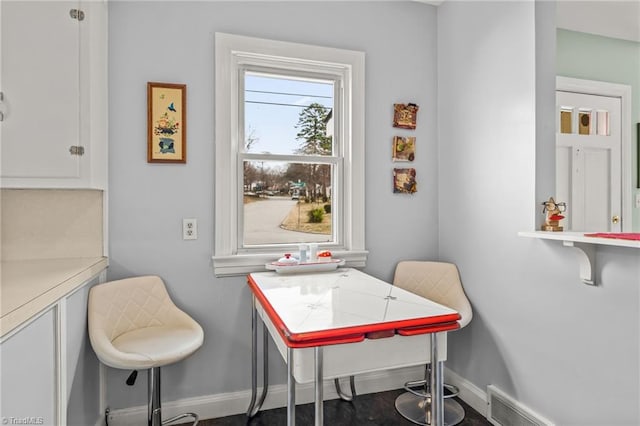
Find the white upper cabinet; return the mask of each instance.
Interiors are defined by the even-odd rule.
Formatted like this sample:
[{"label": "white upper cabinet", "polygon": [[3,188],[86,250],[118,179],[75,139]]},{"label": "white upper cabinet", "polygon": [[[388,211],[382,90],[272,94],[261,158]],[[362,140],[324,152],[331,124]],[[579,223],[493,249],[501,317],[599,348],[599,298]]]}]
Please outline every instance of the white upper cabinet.
[{"label": "white upper cabinet", "polygon": [[105,188],[107,168],[107,90],[106,65],[107,45],[107,6],[105,2],[84,1],[27,2],[23,1],[1,1],[0,5],[1,33],[1,56],[0,89],[2,93],[0,130],[2,187],[64,187]]}]

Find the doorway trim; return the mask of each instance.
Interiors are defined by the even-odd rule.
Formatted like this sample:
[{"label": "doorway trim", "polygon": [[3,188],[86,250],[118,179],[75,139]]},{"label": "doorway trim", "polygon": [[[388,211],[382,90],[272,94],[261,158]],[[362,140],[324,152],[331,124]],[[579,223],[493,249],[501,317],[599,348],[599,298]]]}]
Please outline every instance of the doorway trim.
[{"label": "doorway trim", "polygon": [[580,79],[561,76],[556,76],[556,91],[563,91],[620,98],[621,100],[621,171],[622,227],[622,232],[631,232],[633,223],[631,201],[632,195],[631,134],[632,130],[631,123],[631,86],[627,85],[591,80]]}]

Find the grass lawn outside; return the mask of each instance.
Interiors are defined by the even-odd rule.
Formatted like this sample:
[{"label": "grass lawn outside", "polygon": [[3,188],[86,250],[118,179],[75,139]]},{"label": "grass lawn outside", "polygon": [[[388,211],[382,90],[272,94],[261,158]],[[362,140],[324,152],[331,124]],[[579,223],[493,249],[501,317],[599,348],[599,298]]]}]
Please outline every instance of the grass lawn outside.
[{"label": "grass lawn outside", "polygon": [[308,213],[310,211],[317,208],[323,209],[324,203],[318,202],[314,202],[308,203],[299,201],[289,213],[281,225],[281,228],[294,231],[331,235],[332,231],[331,228],[332,222],[331,213],[325,213],[321,223],[310,223]]}]

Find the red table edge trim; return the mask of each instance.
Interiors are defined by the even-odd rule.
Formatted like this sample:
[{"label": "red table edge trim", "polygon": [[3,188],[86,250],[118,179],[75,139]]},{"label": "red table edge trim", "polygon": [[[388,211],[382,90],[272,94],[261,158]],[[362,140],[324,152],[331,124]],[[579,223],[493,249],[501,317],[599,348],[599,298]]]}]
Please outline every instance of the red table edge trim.
[{"label": "red table edge trim", "polygon": [[289,347],[296,349],[301,348],[307,348],[321,346],[325,346],[342,344],[349,343],[356,343],[361,342],[365,340],[365,334],[360,334],[358,335],[349,336],[345,336],[335,339],[322,339],[305,341],[299,342],[295,341],[291,341],[285,338],[285,344]]},{"label": "red table edge trim", "polygon": [[380,331],[397,330],[398,334],[409,336],[410,335],[430,333],[441,331],[454,330],[459,327],[457,321],[461,318],[459,313],[442,315],[435,317],[429,317],[426,323],[424,318],[398,321],[361,326],[347,327],[326,331],[303,333],[292,333],[287,329],[279,315],[275,311],[251,276],[248,274],[248,283],[253,293],[271,320],[288,347],[299,348],[359,342],[365,339],[365,333]]},{"label": "red table edge trim", "polygon": [[324,346],[348,343],[354,343],[362,341],[366,338],[364,334],[356,334],[342,335],[338,337],[333,337],[300,342],[291,339],[291,336],[280,317],[275,311],[257,285],[249,274],[248,279],[248,283],[254,295],[269,317],[272,321],[276,329],[287,346],[293,348],[305,348],[319,346]]},{"label": "red table edge trim", "polygon": [[585,233],[584,236],[589,237],[593,237],[613,239],[619,239],[631,241],[640,241],[640,233]]},{"label": "red table edge trim", "polygon": [[[424,318],[366,325],[367,326],[356,326],[324,331],[304,333],[291,333],[289,338],[298,342],[329,339],[344,335],[357,334],[363,334],[371,332],[406,329],[418,329],[422,328],[427,329],[445,324],[457,323],[460,318],[459,314],[448,314],[435,317]],[[422,333],[427,333],[427,330]]]},{"label": "red table edge trim", "polygon": [[400,329],[397,330],[397,334],[404,336],[412,336],[421,334],[441,332],[442,331],[451,331],[456,330],[460,328],[459,324],[456,320],[456,322],[444,324],[439,324],[431,326],[423,327],[416,327]]}]

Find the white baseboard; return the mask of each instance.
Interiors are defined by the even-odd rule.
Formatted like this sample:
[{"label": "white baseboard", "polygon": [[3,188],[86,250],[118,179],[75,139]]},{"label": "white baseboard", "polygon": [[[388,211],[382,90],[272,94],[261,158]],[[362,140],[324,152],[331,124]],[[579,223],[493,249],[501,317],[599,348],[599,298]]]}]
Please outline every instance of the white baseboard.
[{"label": "white baseboard", "polygon": [[[185,412],[196,412],[202,420],[246,413],[251,397],[250,390],[241,391],[190,398],[162,403],[163,417],[167,418]],[[424,366],[413,367],[358,375],[356,379],[356,389],[358,395],[380,392],[401,388],[405,382],[421,377],[424,373]],[[486,394],[474,385],[446,368],[444,376],[447,383],[451,383],[460,389],[460,398],[485,417],[487,412]],[[109,417],[109,426],[119,426],[138,425],[146,421],[147,405],[121,409],[111,410]],[[271,385],[262,409],[286,407],[287,393],[286,385]],[[296,404],[312,403],[314,399],[314,392],[313,383],[296,385]],[[332,379],[324,382],[324,399],[329,400],[338,398]],[[348,382],[343,379],[343,389],[348,393]]]},{"label": "white baseboard", "polygon": [[444,376],[444,381],[457,387],[460,392],[458,397],[470,406],[485,418],[487,417],[488,407],[488,401],[486,392],[482,390],[469,381],[463,378],[454,372],[445,367]]}]

